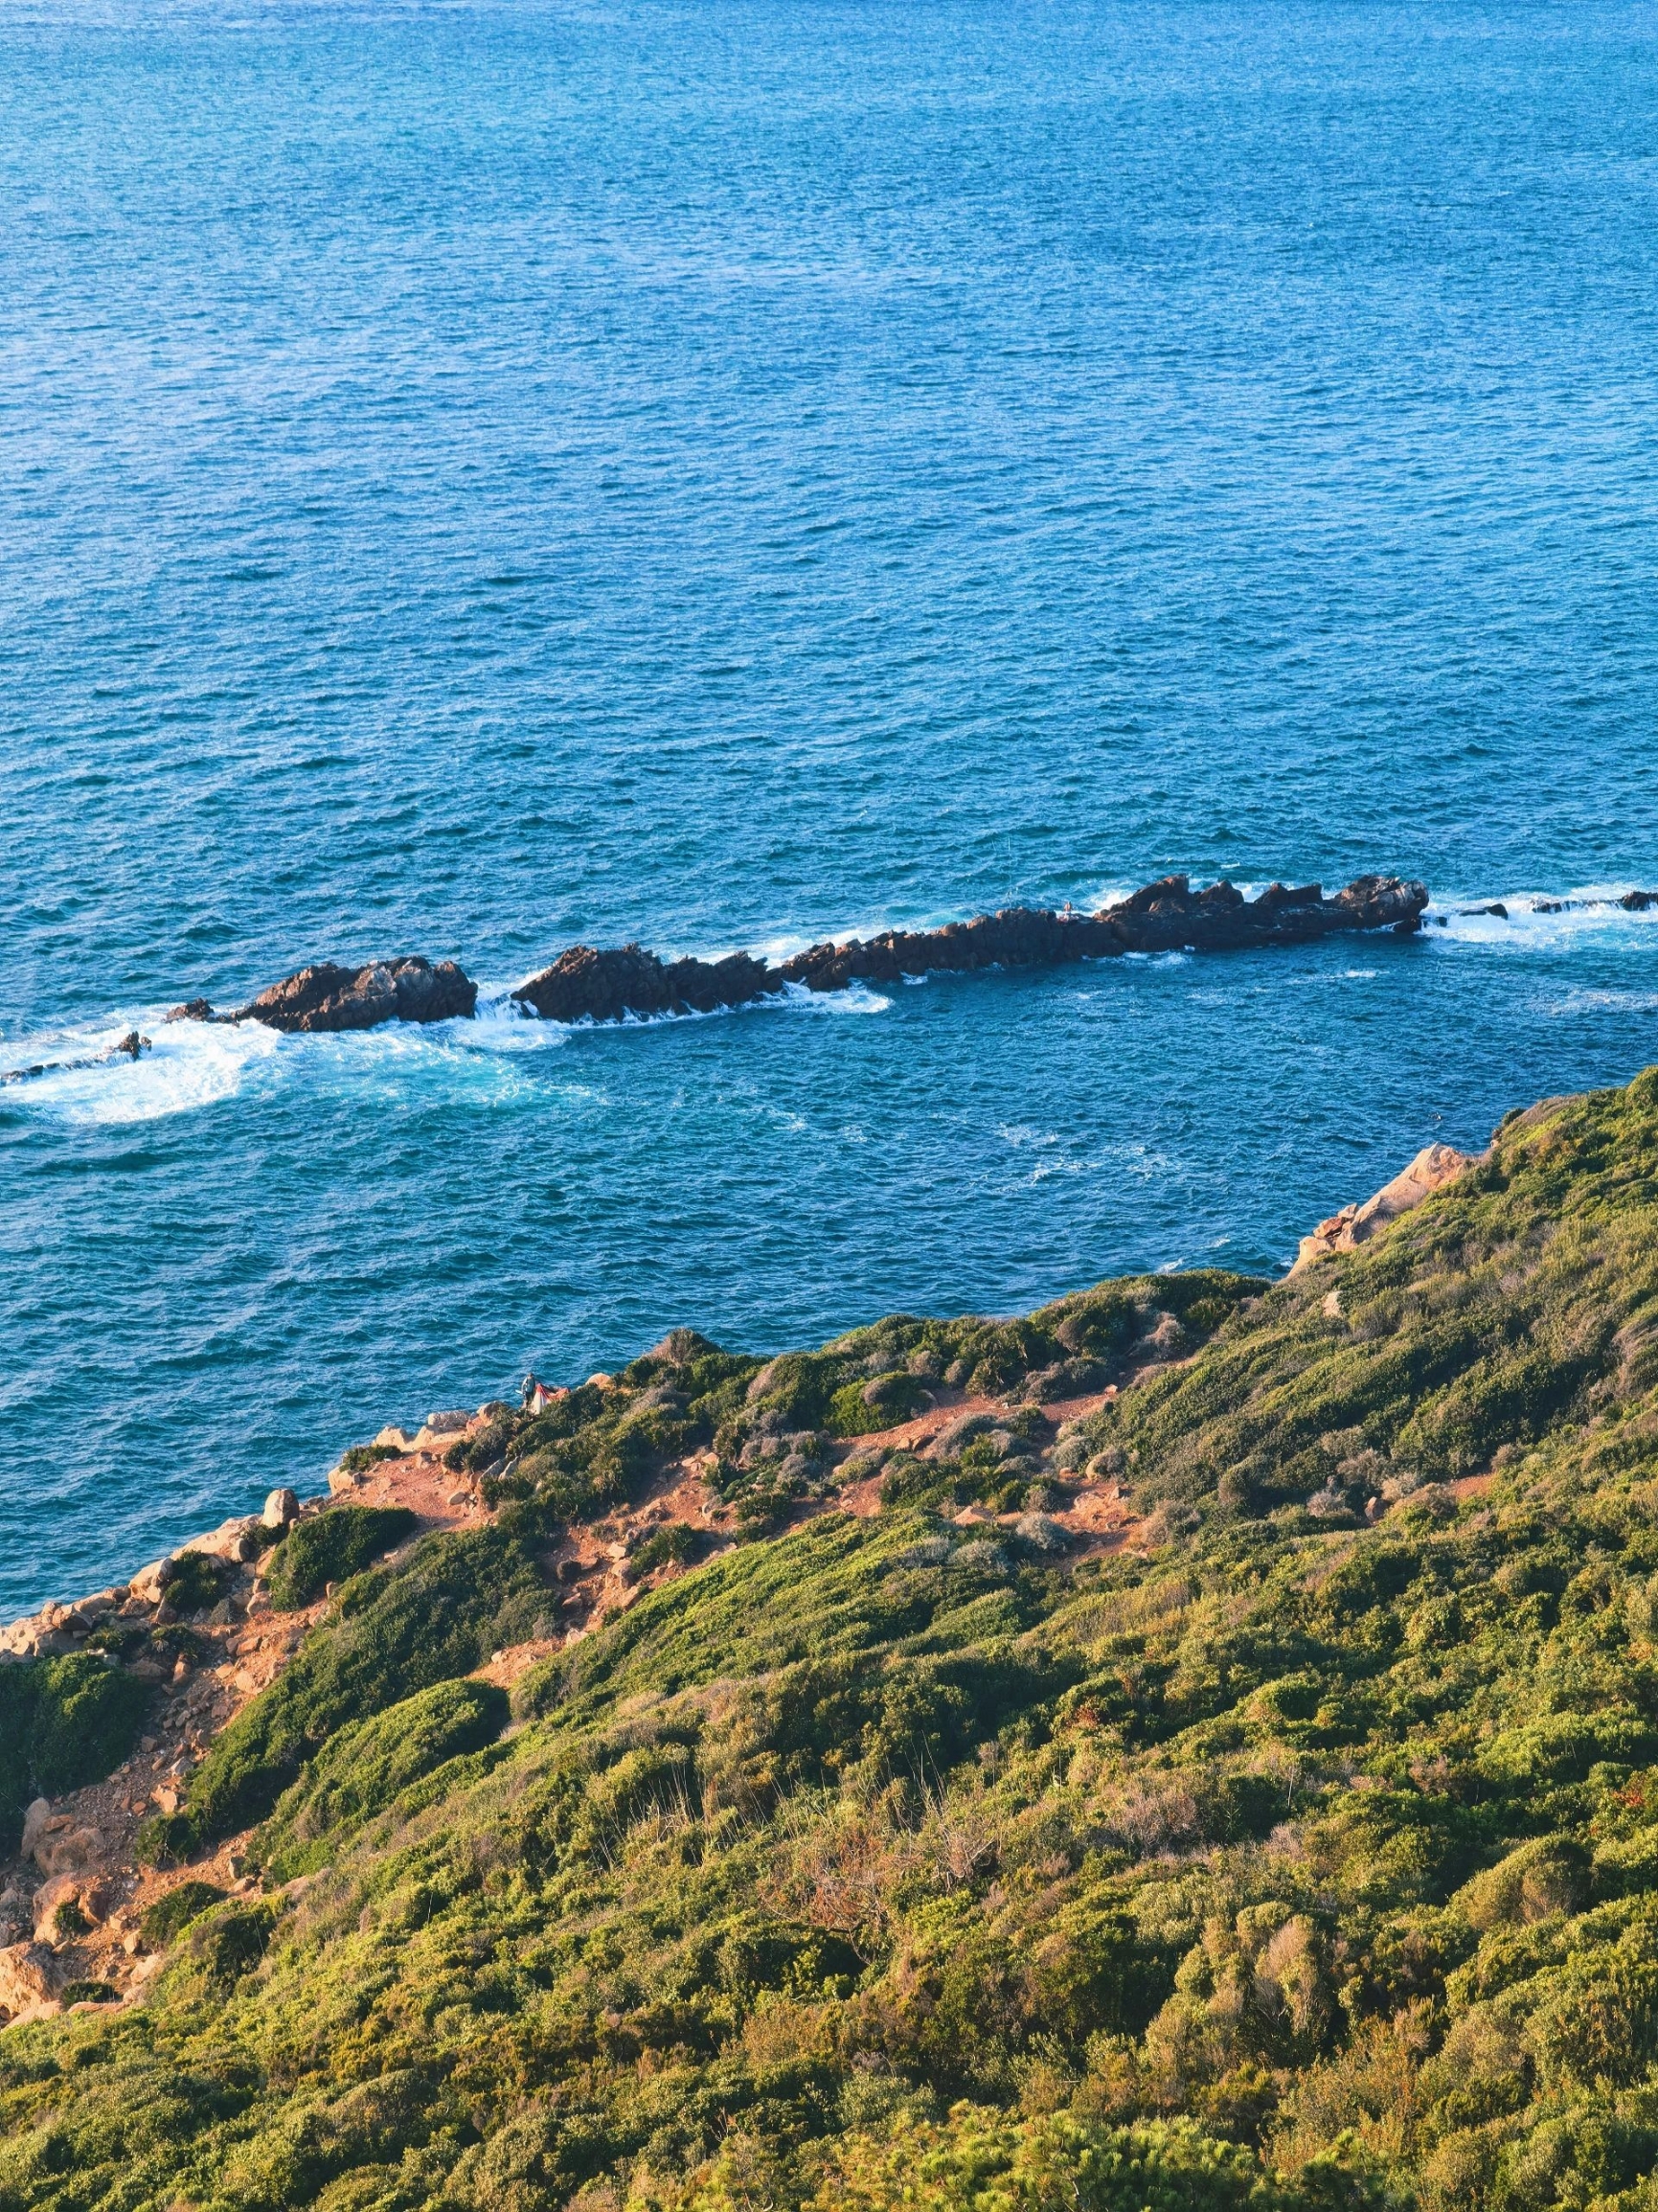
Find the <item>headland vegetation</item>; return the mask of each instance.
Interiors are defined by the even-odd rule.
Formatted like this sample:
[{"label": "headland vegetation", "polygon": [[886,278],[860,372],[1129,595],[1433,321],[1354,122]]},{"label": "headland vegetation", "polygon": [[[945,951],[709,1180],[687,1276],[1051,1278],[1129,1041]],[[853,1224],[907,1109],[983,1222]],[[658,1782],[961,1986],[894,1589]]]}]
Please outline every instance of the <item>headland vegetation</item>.
[{"label": "headland vegetation", "polygon": [[813,1351],[739,1354],[681,1328],[625,1367],[380,1434],[344,1454],[324,1501],[288,1493],[93,1597],[50,1608],[0,1634],[0,2206],[632,2207],[1294,2208],[1648,2207],[1658,2173],[1658,1074],[1511,1114],[1477,1158],[1434,1148],[1383,1194],[1321,1224],[1283,1281],[1204,1270],[1109,1281],[1014,1320],[892,1315]]}]

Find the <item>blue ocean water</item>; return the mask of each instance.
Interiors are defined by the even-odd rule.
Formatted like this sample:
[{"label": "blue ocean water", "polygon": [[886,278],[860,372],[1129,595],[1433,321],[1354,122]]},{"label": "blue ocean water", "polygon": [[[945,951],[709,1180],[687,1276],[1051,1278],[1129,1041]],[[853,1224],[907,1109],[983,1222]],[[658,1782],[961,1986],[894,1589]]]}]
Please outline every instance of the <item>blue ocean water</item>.
[{"label": "blue ocean water", "polygon": [[[1650,5],[1033,0],[13,1],[0,28],[0,1065],[152,1030],[152,1058],[0,1092],[0,1616],[104,1582],[284,1482],[316,1489],[339,1449],[384,1423],[622,1360],[680,1321],[753,1349],[818,1339],[893,1309],[1011,1311],[1114,1270],[1206,1262],[1276,1268],[1304,1229],[1436,1138],[1477,1145],[1508,1106],[1627,1076],[1658,1056],[1658,917],[1529,911],[1533,897],[1658,880],[1658,15]],[[330,1039],[157,1026],[162,1008],[196,992],[232,1003],[312,956],[453,955],[498,992],[575,939],[708,952],[1103,893],[1174,867],[1248,881],[1416,873],[1453,920],[1422,940],[964,979],[602,1034],[509,1020]],[[1511,920],[1454,916],[1503,897]]]}]

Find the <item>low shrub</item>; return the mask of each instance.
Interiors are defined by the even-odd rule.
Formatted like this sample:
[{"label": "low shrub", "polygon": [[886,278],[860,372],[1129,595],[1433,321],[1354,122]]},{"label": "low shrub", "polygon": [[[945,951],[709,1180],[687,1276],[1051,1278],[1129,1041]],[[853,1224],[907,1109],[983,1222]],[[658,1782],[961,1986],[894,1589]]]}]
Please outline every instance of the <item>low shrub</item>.
[{"label": "low shrub", "polygon": [[228,1893],[212,1883],[198,1879],[182,1882],[166,1893],[146,1909],[140,1920],[140,1932],[146,1944],[155,1950],[167,1948],[182,1930],[214,1905],[222,1902]]},{"label": "low shrub", "polygon": [[333,1735],[284,1795],[270,1820],[255,1839],[254,1856],[273,1880],[283,1882],[322,1865],[344,1837],[394,1802],[402,1791],[452,1759],[492,1744],[507,1724],[511,1710],[506,1693],[488,1682],[463,1680],[441,1683]]},{"label": "low shrub", "polygon": [[351,1448],[343,1455],[339,1464],[342,1471],[349,1473],[364,1473],[385,1461],[402,1456],[400,1447],[387,1445],[370,1444]]},{"label": "low shrub", "polygon": [[88,1653],[0,1666],[0,1856],[10,1856],[18,1848],[24,1811],[35,1796],[55,1797],[103,1778],[130,1754],[149,1700],[147,1685]]},{"label": "low shrub", "polygon": [[670,1562],[686,1563],[699,1556],[705,1544],[701,1533],[682,1523],[672,1522],[658,1529],[640,1545],[627,1561],[625,1570],[628,1581],[635,1581]]},{"label": "low shrub", "polygon": [[184,1933],[179,1953],[191,1972],[187,1977],[218,1994],[226,1991],[260,1963],[268,1948],[277,1924],[278,1909],[267,1902],[243,1904],[227,1904],[197,1918]]},{"label": "low shrub", "polygon": [[228,1575],[223,1563],[205,1553],[190,1550],[179,1555],[173,1562],[173,1576],[165,1588],[165,1602],[170,1610],[182,1617],[203,1613],[218,1603],[228,1585]]},{"label": "low shrub", "polygon": [[905,1371],[893,1371],[866,1382],[852,1381],[836,1390],[829,1403],[828,1425],[833,1434],[851,1437],[877,1432],[906,1421],[931,1402],[931,1395],[920,1379]]},{"label": "low shrub", "polygon": [[264,1581],[270,1602],[277,1610],[300,1610],[322,1595],[329,1582],[340,1583],[364,1569],[375,1558],[398,1544],[418,1524],[417,1516],[406,1508],[339,1505],[292,1524],[273,1557]]}]

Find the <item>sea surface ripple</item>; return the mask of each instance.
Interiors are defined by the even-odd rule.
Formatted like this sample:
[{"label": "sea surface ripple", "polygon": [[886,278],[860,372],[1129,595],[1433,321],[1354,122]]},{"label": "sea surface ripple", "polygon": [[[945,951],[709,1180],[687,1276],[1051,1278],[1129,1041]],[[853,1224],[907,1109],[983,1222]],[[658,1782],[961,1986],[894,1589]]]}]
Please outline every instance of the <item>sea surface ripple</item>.
[{"label": "sea surface ripple", "polygon": [[[1658,1057],[1658,917],[1531,910],[1543,898],[1658,882],[1658,16],[1650,5],[1157,0],[16,0],[0,16],[0,1068],[149,1030],[152,1057],[0,1091],[0,1617],[113,1578],[283,1482],[315,1490],[341,1448],[394,1419],[619,1362],[680,1321],[753,1349],[818,1339],[893,1309],[1011,1311],[1115,1270],[1209,1263],[1275,1269],[1313,1220],[1374,1187],[1430,1138],[1478,1145],[1509,1106],[1628,1075]],[[1173,867],[1246,882],[1420,874],[1450,921],[1422,939],[965,979],[599,1033],[511,1020],[328,1039],[157,1025],[172,999],[236,1001],[313,956],[454,955],[499,992],[574,939],[708,953],[1105,893]]]}]

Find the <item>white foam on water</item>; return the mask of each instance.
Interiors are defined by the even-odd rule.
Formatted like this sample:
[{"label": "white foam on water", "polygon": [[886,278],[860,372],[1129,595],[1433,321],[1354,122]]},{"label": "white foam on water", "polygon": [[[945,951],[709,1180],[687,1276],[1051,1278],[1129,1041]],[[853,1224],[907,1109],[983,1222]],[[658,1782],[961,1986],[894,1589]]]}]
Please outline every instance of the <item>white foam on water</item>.
[{"label": "white foam on water", "polygon": [[567,1029],[525,1015],[502,990],[481,993],[477,1016],[428,1025],[391,1023],[367,1032],[284,1034],[254,1021],[220,1023],[166,1020],[164,1010],[114,1016],[109,1024],[57,1030],[10,1043],[1,1067],[93,1058],[109,1050],[116,1038],[136,1027],[150,1042],[137,1060],[118,1056],[94,1066],[57,1068],[0,1090],[0,1106],[38,1111],[79,1126],[138,1124],[213,1107],[257,1089],[266,1093],[296,1083],[328,1089],[358,1088],[371,1097],[402,1100],[419,1096],[484,1104],[510,1104],[529,1088],[519,1070],[525,1055],[560,1048],[570,1040]]},{"label": "white foam on water", "polygon": [[878,1015],[890,1009],[893,1000],[866,984],[854,983],[842,992],[815,992],[801,985],[793,984],[786,987],[780,1003],[796,1013],[855,1016]]},{"label": "white foam on water", "polygon": [[[1423,916],[1423,937],[1431,944],[1451,946],[1472,945],[1510,954],[1565,954],[1578,946],[1658,951],[1658,906],[1643,912],[1624,909],[1616,902],[1634,889],[1653,887],[1624,882],[1580,886],[1565,892],[1532,890],[1434,900]],[[1504,916],[1472,910],[1500,903]]]},{"label": "white foam on water", "polygon": [[[811,933],[780,930],[760,938],[745,947],[755,958],[777,965],[816,945],[829,944],[843,946],[855,940],[864,944],[890,932],[932,933],[965,918],[959,908],[941,908],[922,914],[896,918],[889,914],[868,916],[858,921]],[[737,947],[726,947],[724,952],[702,952],[696,956],[712,962]]]},{"label": "white foam on water", "polygon": [[1555,1018],[1606,1012],[1641,1014],[1658,1013],[1658,992],[1646,992],[1617,990],[1582,990],[1570,992],[1561,998],[1547,1004],[1542,1011]]},{"label": "white foam on water", "polygon": [[565,1045],[569,1041],[570,1026],[541,1019],[511,997],[512,985],[481,983],[474,1017],[431,1025],[423,1034],[439,1040],[445,1050],[477,1055],[499,1055],[513,1058]]},{"label": "white foam on water", "polygon": [[[0,1091],[0,1102],[81,1126],[118,1126],[152,1122],[234,1099],[251,1083],[273,1073],[285,1040],[276,1032],[252,1023],[234,1026],[185,1021],[168,1023],[159,1013],[129,1018],[120,1015],[112,1026],[117,1037],[135,1027],[152,1040],[137,1060],[122,1056],[94,1066],[55,1070]],[[29,1064],[37,1060],[90,1058],[114,1042],[110,1028],[59,1033],[48,1040],[34,1039],[27,1056],[14,1049],[8,1056],[8,1065]]]},{"label": "white foam on water", "polygon": [[1131,1140],[1110,1142],[1079,1149],[1062,1132],[1027,1124],[999,1125],[997,1134],[1012,1151],[1036,1154],[1030,1170],[1018,1178],[1025,1187],[1034,1187],[1056,1176],[1086,1176],[1105,1174],[1149,1182],[1163,1179],[1173,1172],[1172,1160],[1144,1143]]}]

